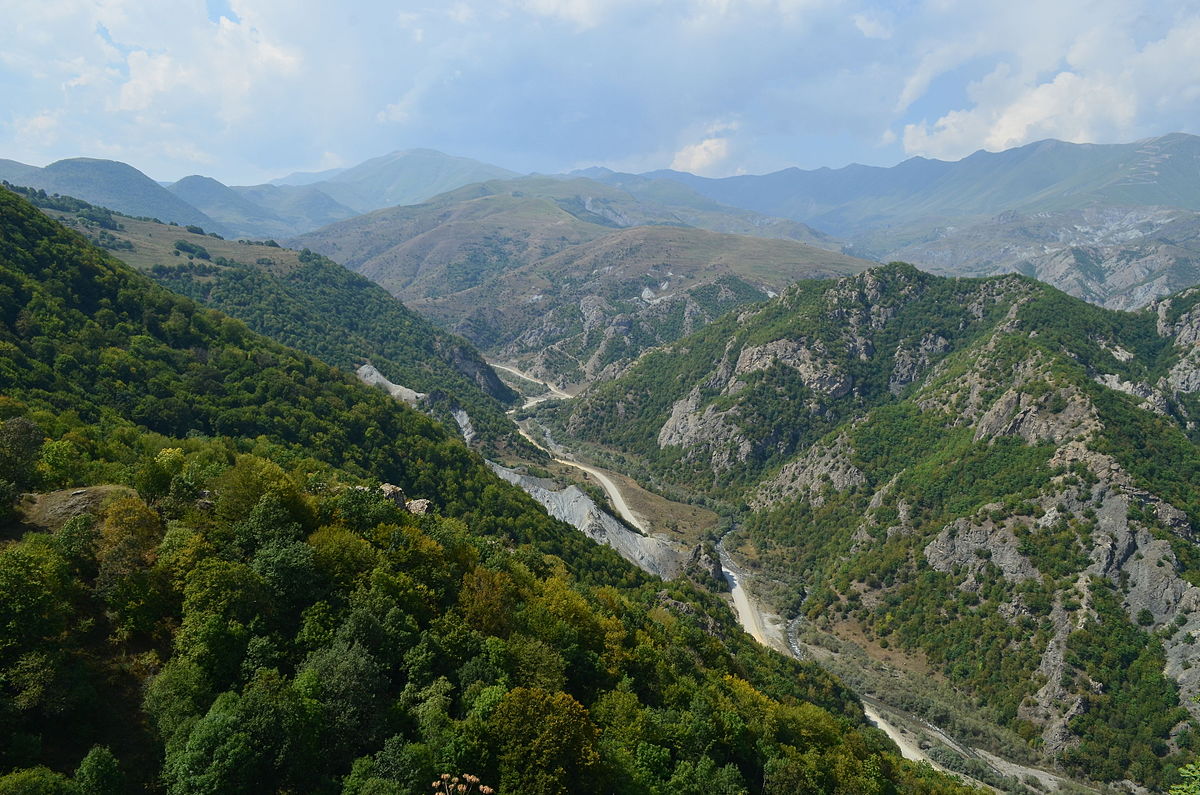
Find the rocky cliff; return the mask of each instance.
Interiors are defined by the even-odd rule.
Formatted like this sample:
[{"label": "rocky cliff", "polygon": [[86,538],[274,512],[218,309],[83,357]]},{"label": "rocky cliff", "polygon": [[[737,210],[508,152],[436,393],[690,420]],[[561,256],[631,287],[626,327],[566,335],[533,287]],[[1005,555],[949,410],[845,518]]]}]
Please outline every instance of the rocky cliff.
[{"label": "rocky cliff", "polygon": [[656,537],[643,535],[632,530],[610,514],[598,507],[592,499],[578,487],[555,488],[554,482],[534,477],[489,461],[491,469],[504,480],[519,486],[544,507],[550,515],[573,526],[598,543],[612,547],[624,558],[640,568],[665,580],[670,580],[681,574],[688,565],[702,565],[700,557],[680,544]]},{"label": "rocky cliff", "polygon": [[1200,714],[1196,639],[1200,637],[1200,449],[1194,435],[1200,372],[1200,288],[1175,294],[1138,313],[1103,311],[1026,278],[942,279],[897,264],[824,285],[796,286],[775,301],[719,322],[639,361],[625,376],[591,391],[559,416],[564,432],[622,449],[662,482],[749,508],[734,544],[756,567],[756,579],[779,608],[861,641],[872,653],[913,655],[959,690],[963,700],[936,708],[985,714],[1006,737],[1064,765],[1077,777],[1156,783],[1191,746]]}]

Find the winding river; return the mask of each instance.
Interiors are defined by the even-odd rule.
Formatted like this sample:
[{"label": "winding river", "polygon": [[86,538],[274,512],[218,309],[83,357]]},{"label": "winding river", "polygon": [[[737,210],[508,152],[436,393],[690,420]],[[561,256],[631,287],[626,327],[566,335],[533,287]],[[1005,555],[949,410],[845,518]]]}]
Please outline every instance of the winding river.
[{"label": "winding river", "polygon": [[[643,520],[633,512],[619,487],[609,473],[598,468],[576,461],[572,455],[551,450],[543,442],[536,439],[522,426],[518,424],[518,430],[526,440],[549,455],[553,461],[579,470],[594,477],[605,492],[621,519],[644,534],[648,532]],[[572,397],[551,383],[524,372],[512,366],[489,362],[493,368],[503,370],[526,380],[543,385],[548,391],[541,395],[526,397],[523,408],[527,408],[551,399],[564,399]],[[515,413],[515,408],[508,413]]]},{"label": "winding river", "polygon": [[[726,550],[723,537],[717,546],[723,574],[730,586],[732,599],[737,617],[744,630],[763,646],[777,650],[786,649],[793,656],[799,656],[783,642],[772,643],[768,636],[768,631],[762,609],[745,588],[742,581],[745,576]],[[643,533],[648,532],[644,522],[630,508],[619,486],[606,472],[575,460],[567,453],[553,451],[533,437],[523,426],[517,425],[522,436],[549,455],[558,463],[578,469],[593,476],[601,485],[622,519]],[[866,717],[895,742],[904,757],[910,760],[932,762],[924,752],[895,726],[883,718],[875,706],[864,701],[863,706]],[[541,395],[526,398],[523,407],[527,408],[550,399],[564,399],[572,396],[550,383],[511,366],[490,362],[491,366],[546,387],[547,392]]]}]

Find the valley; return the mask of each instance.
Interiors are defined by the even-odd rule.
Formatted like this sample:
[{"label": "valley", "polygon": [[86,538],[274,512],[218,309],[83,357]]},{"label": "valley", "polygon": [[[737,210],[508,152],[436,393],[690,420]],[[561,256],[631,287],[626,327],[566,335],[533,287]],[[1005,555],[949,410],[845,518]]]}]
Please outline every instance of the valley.
[{"label": "valley", "polygon": [[0,795],[1200,795],[1200,0],[625,2],[590,0],[150,3],[16,0],[0,33]]},{"label": "valley", "polygon": [[[935,743],[959,759],[956,767],[975,783],[981,783],[972,776],[1022,791],[1021,780],[1038,780],[1046,792],[1094,791],[1086,788],[1077,788],[1066,779],[1044,770],[1016,763],[960,743],[923,719],[887,703],[884,694],[868,695],[859,690],[866,717],[896,743],[905,759],[932,764],[937,769],[947,773],[952,772],[932,759],[924,749]],[[760,646],[801,659],[816,659],[829,666],[833,660],[827,648],[802,642],[795,636],[793,623],[785,627],[781,618],[765,609],[746,587],[754,578],[725,548],[725,538],[721,536],[716,545],[721,574],[729,589],[729,600],[740,625]],[[527,420],[517,424],[522,435],[551,455],[554,462],[588,473],[597,479],[620,518],[643,535],[656,537],[677,545],[685,545],[685,538],[671,538],[671,534],[658,531],[666,517],[687,512],[689,506],[664,500],[674,510],[657,516],[653,524],[632,513],[626,500],[627,491],[645,492],[636,482],[583,463],[546,437],[539,440],[530,435]],[[526,396],[523,408],[528,409],[551,400],[570,399],[568,395],[549,382],[541,380],[510,365],[488,362],[495,368],[546,389],[544,393]],[[652,572],[663,572],[663,560],[651,561],[621,551],[636,564]],[[833,666],[844,678],[847,672],[846,663]],[[607,543],[621,550],[622,545],[601,537],[599,543]],[[863,669],[857,669],[854,681],[864,682]],[[880,683],[872,681],[871,690],[882,691]],[[621,478],[621,486],[614,482],[614,477]]]},{"label": "valley", "polygon": [[[258,432],[236,452],[295,467],[302,453],[272,446],[317,437],[314,449],[353,456],[321,464],[353,475],[415,469],[385,485],[407,510],[444,512],[514,543],[532,544],[512,512],[533,511],[557,527],[545,551],[653,593],[655,616],[688,616],[699,635],[734,643],[720,622],[737,621],[760,650],[737,665],[802,664],[790,686],[810,689],[817,669],[845,684],[851,720],[873,722],[909,759],[1004,792],[1154,792],[1172,781],[1200,738],[1194,643],[1200,628],[1199,482],[1200,360],[1192,209],[1099,202],[1078,209],[1017,193],[993,197],[1002,213],[898,221],[885,233],[847,222],[847,251],[870,239],[951,278],[895,262],[884,267],[840,252],[841,243],[798,222],[735,207],[736,191],[666,173],[636,176],[596,169],[569,176],[494,179],[458,187],[415,204],[374,210],[285,241],[228,240],[208,229],[130,217],[76,199],[19,188],[48,215],[167,288],[245,323],[221,326],[220,345],[258,332],[309,357],[304,386],[240,384],[264,400],[274,431],[253,410],[178,399],[162,364],[147,395],[130,378],[148,338],[190,347],[201,368],[213,359],[180,306],[153,316],[115,383],[86,400],[115,400],[138,426],[169,441],[138,442],[159,451],[185,431],[221,438]],[[396,411],[428,414],[438,451],[396,464],[373,417],[383,387]],[[332,433],[280,396],[318,389],[317,366],[370,385],[371,402],[312,398],[351,430]],[[122,482],[157,513],[184,522],[185,506],[112,462],[74,469],[59,461],[55,484]],[[44,307],[15,314],[14,348],[33,338],[28,357],[54,354],[45,331],[63,327]],[[81,359],[103,380],[115,370],[76,344],[46,364],[56,378]],[[91,407],[47,436],[66,451],[99,410]],[[498,484],[529,497],[504,517],[483,506]],[[214,389],[183,354],[155,354],[188,372],[186,388]],[[189,179],[174,193],[209,200],[223,187]],[[1037,163],[1062,151],[1037,147],[1006,157]],[[472,468],[470,495],[457,494],[452,469]],[[1161,143],[1177,157],[1188,157],[1186,137]],[[1091,301],[1085,303],[1014,271],[1037,276]],[[421,469],[439,457],[459,461],[443,472]],[[962,179],[966,165],[943,171],[938,184]],[[130,459],[90,447],[87,460]],[[286,354],[259,353],[267,372]],[[79,512],[104,516],[104,506],[80,504]],[[452,720],[471,719],[465,700]]]},{"label": "valley", "polygon": [[[241,322],[169,292],[52,220],[13,193],[0,190],[0,406],[0,478],[6,489],[0,528],[0,669],[5,670],[0,782],[12,791],[76,791],[99,776],[119,788],[226,791],[367,788],[418,791],[445,768],[475,770],[507,791],[594,781],[597,789],[709,786],[716,776],[733,793],[768,774],[776,792],[796,791],[812,775],[836,787],[943,793],[967,792],[952,780],[904,760],[865,720],[853,695],[819,667],[771,654],[744,636],[721,601],[685,578],[654,580],[543,510],[439,423],[317,358],[258,335]],[[54,699],[44,683],[76,683]],[[637,749],[658,761],[650,768],[635,761]],[[53,515],[27,506],[62,505]]]}]

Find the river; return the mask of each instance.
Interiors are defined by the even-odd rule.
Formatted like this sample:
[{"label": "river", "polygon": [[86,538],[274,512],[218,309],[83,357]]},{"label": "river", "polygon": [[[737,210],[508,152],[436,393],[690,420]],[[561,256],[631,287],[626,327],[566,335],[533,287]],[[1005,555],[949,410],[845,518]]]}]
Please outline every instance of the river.
[{"label": "river", "polygon": [[[643,534],[647,534],[647,528],[641,517],[634,513],[617,484],[608,472],[592,466],[578,462],[569,454],[554,451],[530,434],[525,427],[518,424],[518,429],[522,436],[536,447],[551,456],[552,460],[560,464],[575,468],[595,478],[608,497],[621,519]],[[549,382],[526,373],[512,366],[488,362],[493,368],[503,370],[526,380],[545,386],[548,391],[541,395],[526,398],[522,408],[528,408],[550,399],[570,399],[570,395]],[[508,411],[511,415],[516,409]]]},{"label": "river", "polygon": [[[730,586],[732,599],[737,617],[744,630],[763,646],[779,651],[785,650],[794,657],[799,657],[780,637],[776,643],[771,642],[763,611],[744,586],[742,580],[745,576],[726,550],[723,537],[717,545],[722,570]],[[647,533],[646,525],[630,508],[618,484],[605,471],[574,460],[565,453],[553,451],[534,437],[523,427],[518,425],[519,432],[530,442],[551,456],[555,462],[578,469],[595,477],[609,497],[622,519],[642,532]],[[867,718],[895,742],[904,758],[914,761],[925,761],[946,772],[944,768],[932,762],[913,740],[881,715],[876,705],[863,700],[863,708]],[[523,407],[529,407],[550,399],[562,399],[572,397],[554,385],[511,366],[490,362],[491,367],[509,372],[529,381],[543,385],[549,390],[545,394],[527,398]]]}]

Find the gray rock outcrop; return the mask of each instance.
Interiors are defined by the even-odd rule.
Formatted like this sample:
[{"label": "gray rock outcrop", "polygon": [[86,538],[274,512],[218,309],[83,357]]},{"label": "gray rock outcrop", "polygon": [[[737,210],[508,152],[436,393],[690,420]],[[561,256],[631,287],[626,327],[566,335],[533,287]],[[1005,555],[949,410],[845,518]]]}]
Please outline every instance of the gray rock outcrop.
[{"label": "gray rock outcrop", "polygon": [[564,489],[553,489],[553,482],[530,476],[489,461],[488,465],[499,477],[520,487],[544,507],[550,515],[578,529],[594,541],[611,547],[627,560],[647,572],[665,579],[672,579],[680,574],[688,561],[690,550],[679,544],[656,536],[645,536],[631,530],[618,520],[598,507],[588,495],[573,484]]},{"label": "gray rock outcrop", "polygon": [[355,373],[359,380],[368,385],[382,388],[395,399],[402,401],[416,408],[427,395],[394,383],[389,380],[369,362],[358,368]]}]

